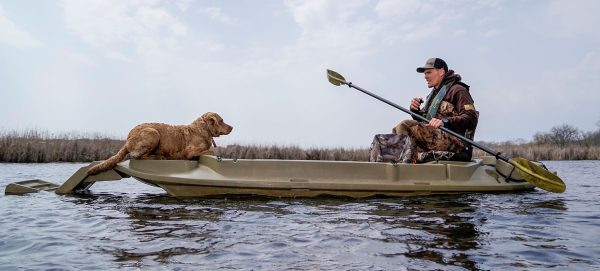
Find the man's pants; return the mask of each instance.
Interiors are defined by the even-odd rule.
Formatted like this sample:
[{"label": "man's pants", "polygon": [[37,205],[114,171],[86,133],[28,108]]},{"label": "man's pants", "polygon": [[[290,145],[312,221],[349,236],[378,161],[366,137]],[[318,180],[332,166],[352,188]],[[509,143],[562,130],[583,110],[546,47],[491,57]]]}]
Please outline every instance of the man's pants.
[{"label": "man's pants", "polygon": [[425,162],[433,160],[451,160],[454,154],[464,150],[465,146],[463,141],[439,129],[428,126],[415,120],[405,120],[400,122],[397,126],[393,128],[393,133],[409,135],[415,148],[413,149],[418,153],[417,162]]}]

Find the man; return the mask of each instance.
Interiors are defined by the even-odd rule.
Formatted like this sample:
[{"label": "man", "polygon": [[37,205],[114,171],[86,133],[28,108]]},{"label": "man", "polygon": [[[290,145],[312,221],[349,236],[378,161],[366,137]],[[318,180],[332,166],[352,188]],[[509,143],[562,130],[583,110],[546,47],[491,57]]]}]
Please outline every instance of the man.
[{"label": "man", "polygon": [[413,162],[421,163],[434,160],[470,161],[472,156],[472,146],[438,128],[442,126],[473,140],[479,114],[475,109],[473,100],[469,92],[469,86],[461,81],[461,76],[449,69],[445,61],[439,58],[429,58],[424,66],[416,69],[418,73],[423,73],[428,87],[432,89],[425,102],[424,109],[420,109],[423,102],[423,98],[413,98],[410,107],[411,111],[428,119],[429,123],[419,123],[416,118],[400,122],[393,130],[394,134],[408,135],[412,142],[412,152]]}]

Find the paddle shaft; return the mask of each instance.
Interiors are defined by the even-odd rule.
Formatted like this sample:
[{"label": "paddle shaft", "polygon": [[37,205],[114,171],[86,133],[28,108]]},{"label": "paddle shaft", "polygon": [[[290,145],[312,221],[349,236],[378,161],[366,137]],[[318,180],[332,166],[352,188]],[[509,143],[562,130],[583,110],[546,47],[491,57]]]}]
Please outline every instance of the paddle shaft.
[{"label": "paddle shaft", "polygon": [[[426,118],[420,115],[406,109],[388,100],[368,91],[361,88],[355,85],[350,82],[341,82],[352,88],[354,88],[366,94],[383,102],[404,112],[424,122],[430,122]],[[508,158],[501,155],[500,152],[496,152],[469,139],[445,127],[441,126],[440,125],[439,129],[456,137],[494,156],[497,158],[510,163]]]}]

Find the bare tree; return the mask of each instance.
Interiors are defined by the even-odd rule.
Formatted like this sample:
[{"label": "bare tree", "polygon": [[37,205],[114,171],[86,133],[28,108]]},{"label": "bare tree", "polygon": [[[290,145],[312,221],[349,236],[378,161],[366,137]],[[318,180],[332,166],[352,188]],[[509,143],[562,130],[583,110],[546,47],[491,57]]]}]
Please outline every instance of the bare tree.
[{"label": "bare tree", "polygon": [[546,132],[537,132],[533,137],[533,143],[536,144],[540,145],[549,144],[553,144],[553,142],[551,134]]},{"label": "bare tree", "polygon": [[562,125],[553,127],[550,132],[553,143],[554,143],[560,146],[564,146],[575,142],[581,140],[582,136],[580,131],[576,128],[572,126],[567,124]]}]

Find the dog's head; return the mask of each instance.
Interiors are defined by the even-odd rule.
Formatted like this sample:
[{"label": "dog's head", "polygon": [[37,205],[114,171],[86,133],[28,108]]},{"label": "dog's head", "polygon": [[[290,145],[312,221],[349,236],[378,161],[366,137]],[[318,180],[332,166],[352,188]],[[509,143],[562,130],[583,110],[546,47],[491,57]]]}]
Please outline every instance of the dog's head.
[{"label": "dog's head", "polygon": [[225,123],[221,117],[216,113],[212,112],[207,112],[200,117],[207,125],[207,127],[212,137],[218,137],[221,135],[226,135],[230,133],[232,131],[233,127]]}]

